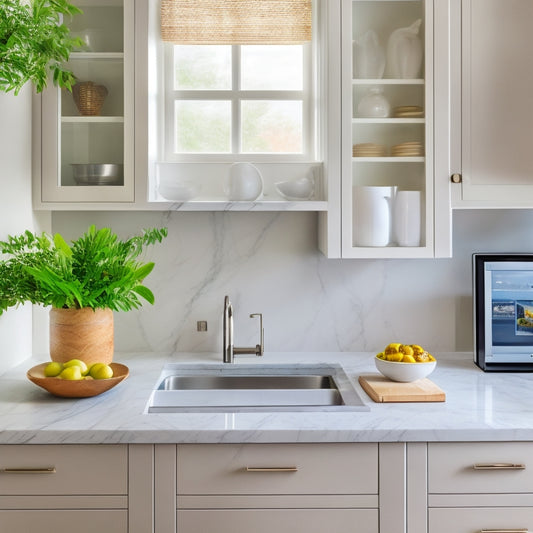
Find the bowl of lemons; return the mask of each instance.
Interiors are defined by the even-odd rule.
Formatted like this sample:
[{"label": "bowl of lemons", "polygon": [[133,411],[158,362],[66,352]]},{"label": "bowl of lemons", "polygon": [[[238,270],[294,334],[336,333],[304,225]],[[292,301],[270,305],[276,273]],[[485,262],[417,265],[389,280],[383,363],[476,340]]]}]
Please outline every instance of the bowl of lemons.
[{"label": "bowl of lemons", "polygon": [[102,363],[95,363],[88,366],[83,360],[73,359],[64,363],[56,362],[42,363],[33,367],[26,372],[29,380],[56,396],[68,398],[79,398],[96,396],[116,386],[130,374],[127,366],[117,363],[106,364]]},{"label": "bowl of lemons", "polygon": [[436,360],[432,355],[419,345],[406,345],[398,343],[390,343],[384,350],[375,356],[375,364],[378,371],[386,377],[394,381],[401,382],[412,382],[426,377],[436,368]]}]

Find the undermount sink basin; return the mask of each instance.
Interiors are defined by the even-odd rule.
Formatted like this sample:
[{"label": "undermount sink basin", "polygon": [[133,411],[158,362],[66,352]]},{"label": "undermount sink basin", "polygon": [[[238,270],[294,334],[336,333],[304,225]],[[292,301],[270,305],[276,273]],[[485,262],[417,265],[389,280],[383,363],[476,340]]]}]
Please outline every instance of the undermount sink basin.
[{"label": "undermount sink basin", "polygon": [[147,413],[198,412],[292,411],[331,410],[368,410],[340,365],[308,364],[287,365],[203,364],[175,364],[166,365],[150,398]]}]

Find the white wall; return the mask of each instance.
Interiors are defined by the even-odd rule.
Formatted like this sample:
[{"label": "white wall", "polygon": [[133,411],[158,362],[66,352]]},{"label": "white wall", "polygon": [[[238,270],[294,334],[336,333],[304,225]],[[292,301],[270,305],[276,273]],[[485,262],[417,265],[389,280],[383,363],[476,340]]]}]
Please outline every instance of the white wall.
[{"label": "white wall", "polygon": [[[31,192],[32,149],[31,112],[31,88],[27,85],[17,97],[9,94],[0,93],[0,239],[4,239],[10,234],[18,234],[28,229],[33,231],[37,225],[32,211]],[[0,366],[4,368],[14,365],[32,355],[32,307],[27,305],[16,309],[12,309],[0,316]]]},{"label": "white wall", "polygon": [[[266,351],[377,351],[389,342],[419,343],[436,352],[472,349],[471,288],[471,252],[476,251],[533,251],[530,228],[533,224],[533,211],[473,211],[455,213],[454,258],[433,260],[330,260],[321,255],[316,246],[317,219],[314,213],[62,213],[53,214],[53,228],[69,239],[76,238],[92,223],[109,226],[125,237],[146,227],[167,225],[170,235],[163,244],[151,249],[147,257],[156,261],[156,268],[146,281],[156,294],[156,304],[143,306],[142,310],[115,314],[117,350],[194,351],[221,351],[221,319],[224,294],[229,294],[235,309],[235,341],[237,346],[255,345],[258,335],[258,323],[247,315],[256,312],[264,313]],[[196,320],[208,320],[208,333],[196,333]]]}]

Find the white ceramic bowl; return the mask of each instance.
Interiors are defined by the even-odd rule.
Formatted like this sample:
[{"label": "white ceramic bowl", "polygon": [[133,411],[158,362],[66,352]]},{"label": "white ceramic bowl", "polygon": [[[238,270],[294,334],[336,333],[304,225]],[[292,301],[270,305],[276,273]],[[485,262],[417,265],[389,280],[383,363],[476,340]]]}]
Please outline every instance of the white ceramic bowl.
[{"label": "white ceramic bowl", "polygon": [[436,368],[436,361],[411,363],[393,362],[380,359],[375,356],[375,365],[379,372],[393,381],[402,382],[412,382],[426,377]]},{"label": "white ceramic bowl", "polygon": [[314,181],[310,178],[304,177],[299,179],[287,181],[276,182],[275,187],[280,194],[285,198],[289,200],[308,200],[314,195]]},{"label": "white ceramic bowl", "polygon": [[158,190],[162,197],[168,200],[178,202],[185,202],[190,200],[199,194],[201,186],[191,181],[177,181],[173,183],[169,181],[165,181],[160,183]]}]

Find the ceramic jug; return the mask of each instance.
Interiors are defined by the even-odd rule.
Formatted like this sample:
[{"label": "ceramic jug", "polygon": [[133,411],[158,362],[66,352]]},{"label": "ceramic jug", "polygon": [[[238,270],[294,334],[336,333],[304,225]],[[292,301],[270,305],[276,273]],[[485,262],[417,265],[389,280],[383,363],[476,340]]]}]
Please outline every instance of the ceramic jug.
[{"label": "ceramic jug", "polygon": [[411,26],[393,31],[389,38],[387,48],[387,61],[388,73],[392,78],[409,79],[416,78],[419,76],[423,55],[423,48],[419,33],[422,20],[418,18]]},{"label": "ceramic jug", "polygon": [[380,43],[378,36],[374,30],[370,29],[364,35],[353,41],[353,72],[355,78],[372,79],[379,79],[383,77],[386,61],[384,49]]},{"label": "ceramic jug", "polygon": [[386,186],[353,186],[353,242],[354,246],[361,246],[378,247],[387,246],[390,240],[391,218],[391,202],[395,194],[396,187]]}]

